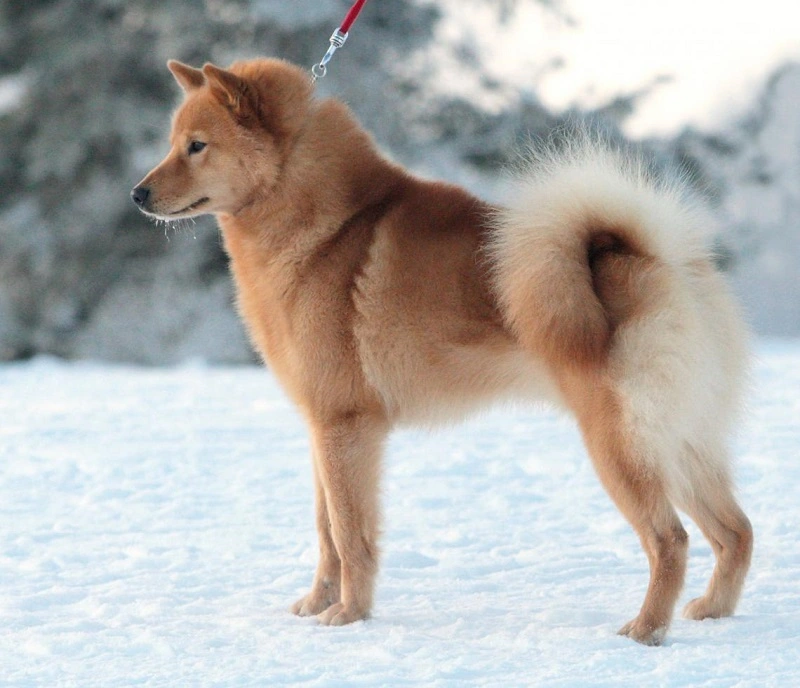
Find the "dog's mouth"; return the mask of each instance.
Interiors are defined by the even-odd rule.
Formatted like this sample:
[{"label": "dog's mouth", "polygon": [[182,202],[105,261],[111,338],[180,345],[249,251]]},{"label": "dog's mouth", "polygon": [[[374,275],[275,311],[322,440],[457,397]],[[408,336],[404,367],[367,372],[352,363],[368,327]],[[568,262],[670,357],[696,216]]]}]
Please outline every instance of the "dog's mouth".
[{"label": "dog's mouth", "polygon": [[185,214],[199,208],[210,200],[209,197],[203,197],[198,200],[180,210],[168,214],[171,216],[176,216]]}]

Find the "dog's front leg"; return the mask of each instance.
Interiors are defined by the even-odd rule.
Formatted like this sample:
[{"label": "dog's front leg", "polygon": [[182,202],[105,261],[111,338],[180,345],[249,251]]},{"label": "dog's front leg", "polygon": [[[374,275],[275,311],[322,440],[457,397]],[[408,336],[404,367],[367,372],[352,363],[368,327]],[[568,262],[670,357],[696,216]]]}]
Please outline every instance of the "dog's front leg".
[{"label": "dog's front leg", "polygon": [[379,484],[382,444],[388,430],[387,421],[374,415],[350,414],[324,423],[315,423],[312,429],[316,470],[324,495],[331,538],[340,563],[340,599],[318,615],[322,624],[343,625],[365,618],[369,615],[372,604],[374,582],[378,566],[378,540],[380,516],[379,497]]},{"label": "dog's front leg", "polygon": [[315,488],[316,522],[319,539],[319,560],[314,580],[310,592],[295,603],[291,608],[292,612],[300,616],[310,616],[319,614],[340,601],[340,575],[341,563],[332,539],[325,492],[319,474],[318,463],[315,457],[313,463]]}]

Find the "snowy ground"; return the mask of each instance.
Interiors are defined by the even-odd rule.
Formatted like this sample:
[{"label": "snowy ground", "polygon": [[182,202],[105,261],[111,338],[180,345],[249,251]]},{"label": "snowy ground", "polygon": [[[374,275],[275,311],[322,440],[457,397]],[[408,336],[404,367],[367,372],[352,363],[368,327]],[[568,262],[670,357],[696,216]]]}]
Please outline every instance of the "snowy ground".
[{"label": "snowy ground", "polygon": [[[268,373],[258,369],[210,369],[198,365],[162,370],[37,361],[0,368],[0,686],[412,686],[642,686],[800,686],[800,427],[800,343],[761,343],[752,413],[737,445],[742,503],[756,527],[757,546],[752,572],[736,618],[698,623],[676,619],[664,648],[644,648],[614,634],[637,611],[647,580],[647,564],[637,541],[598,484],[571,423],[552,414],[533,411],[496,412],[440,434],[400,433],[390,443],[386,469],[384,558],[373,619],[344,628],[326,628],[288,614],[287,607],[310,583],[316,552],[308,446],[302,425]],[[682,603],[703,590],[713,562],[709,548],[692,526],[689,571]]]}]

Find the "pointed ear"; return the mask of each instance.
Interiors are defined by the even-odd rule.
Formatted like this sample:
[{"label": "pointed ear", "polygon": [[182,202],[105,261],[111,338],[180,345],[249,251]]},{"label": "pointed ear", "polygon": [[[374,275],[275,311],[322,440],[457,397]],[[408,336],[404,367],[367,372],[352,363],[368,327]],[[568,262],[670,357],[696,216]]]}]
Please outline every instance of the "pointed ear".
[{"label": "pointed ear", "polygon": [[201,70],[191,67],[176,60],[168,60],[167,67],[173,75],[180,86],[187,93],[204,85],[205,78]]},{"label": "pointed ear", "polygon": [[247,91],[247,84],[243,79],[229,71],[220,68],[207,62],[203,67],[202,72],[213,92],[223,105],[227,106],[236,114],[243,114],[245,106],[245,98]]}]

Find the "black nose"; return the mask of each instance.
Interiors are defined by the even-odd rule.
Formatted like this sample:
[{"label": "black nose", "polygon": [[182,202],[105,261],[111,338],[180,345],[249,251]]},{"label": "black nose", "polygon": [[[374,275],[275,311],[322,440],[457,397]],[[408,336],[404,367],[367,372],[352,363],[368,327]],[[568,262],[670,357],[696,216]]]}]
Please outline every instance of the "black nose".
[{"label": "black nose", "polygon": [[143,207],[149,198],[150,192],[149,188],[145,187],[138,186],[133,189],[131,193],[131,197],[134,203],[139,207]]}]

